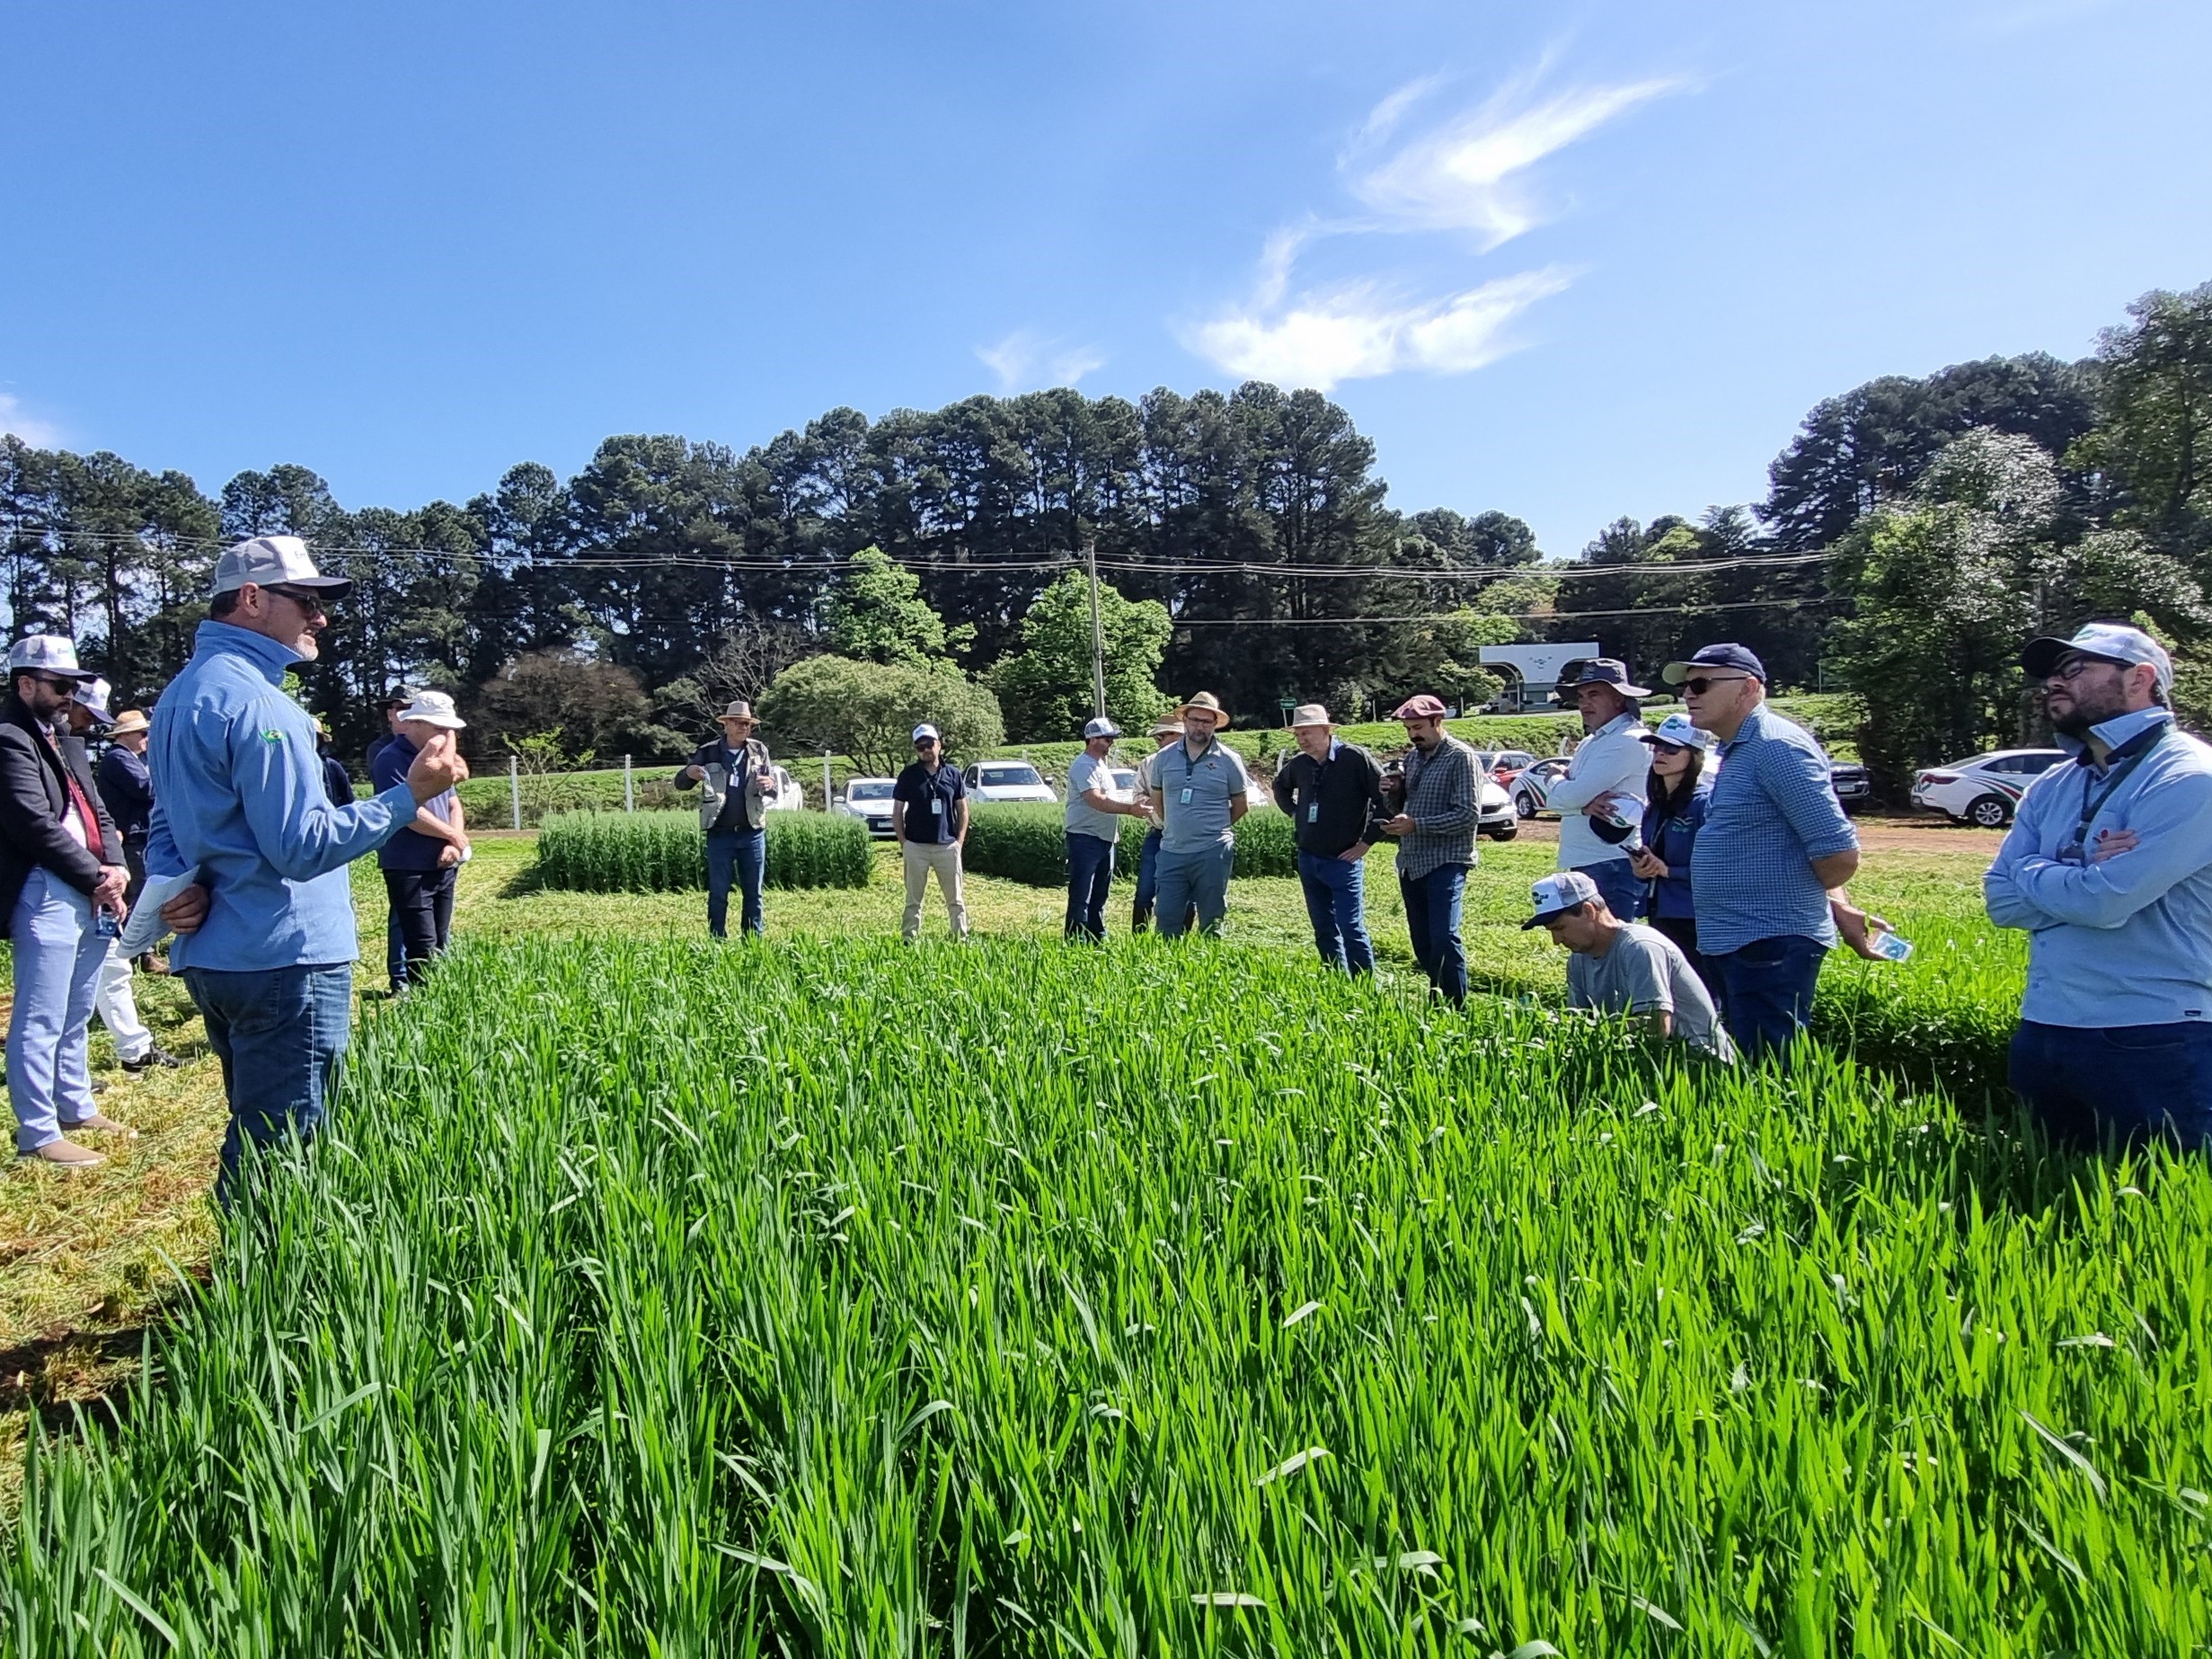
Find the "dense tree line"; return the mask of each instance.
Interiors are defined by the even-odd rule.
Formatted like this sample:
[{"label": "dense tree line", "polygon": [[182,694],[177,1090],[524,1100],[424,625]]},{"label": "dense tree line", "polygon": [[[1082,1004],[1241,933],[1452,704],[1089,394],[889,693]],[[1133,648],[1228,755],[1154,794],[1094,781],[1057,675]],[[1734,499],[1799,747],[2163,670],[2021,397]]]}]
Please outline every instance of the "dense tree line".
[{"label": "dense tree line", "polygon": [[[1710,636],[1746,640],[1788,686],[1862,681],[1898,670],[1886,640],[1909,632],[1924,652],[1959,649],[1981,621],[1943,631],[1967,571],[2005,571],[2004,627],[2063,625],[2086,608],[2134,609],[2192,645],[2212,579],[2212,288],[2146,297],[2082,363],[2032,354],[1877,380],[1817,405],[1773,466],[1765,502],[1610,524],[1577,558],[1546,559],[1517,519],[1390,507],[1372,444],[1330,399],[1265,385],[1125,400],[1057,390],[868,418],[843,408],[746,452],[673,436],[612,437],[571,479],[525,463],[468,503],[346,510],[315,473],[295,464],[238,475],[212,499],[183,475],[0,441],[0,595],[13,631],[68,631],[131,702],[151,698],[188,653],[210,562],[223,541],[262,531],[297,532],[358,584],[305,685],[348,751],[366,745],[379,695],[403,681],[452,687],[481,719],[481,749],[557,727],[567,755],[673,752],[725,696],[762,696],[780,671],[817,654],[894,662],[854,627],[855,613],[919,643],[920,654],[1004,693],[1007,728],[1027,738],[1086,695],[1037,642],[1082,633],[1064,587],[1034,621],[1031,609],[1091,546],[1119,599],[1167,617],[1158,683],[1213,688],[1251,719],[1293,695],[1362,711],[1418,682],[1472,700],[1497,688],[1475,660],[1481,643],[1509,637],[1594,637],[1643,672]],[[1939,717],[1891,705],[1890,775],[1957,743],[2008,734],[2024,719],[2018,685],[1974,669],[1976,691]],[[1993,507],[1979,484],[1995,468],[2033,511]]]}]

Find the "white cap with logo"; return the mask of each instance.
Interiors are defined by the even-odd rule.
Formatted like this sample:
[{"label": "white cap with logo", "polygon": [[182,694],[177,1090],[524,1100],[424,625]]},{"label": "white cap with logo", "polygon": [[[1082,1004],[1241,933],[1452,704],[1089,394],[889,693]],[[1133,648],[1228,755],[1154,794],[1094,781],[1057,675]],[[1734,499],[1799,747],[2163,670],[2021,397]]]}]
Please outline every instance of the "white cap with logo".
[{"label": "white cap with logo", "polygon": [[1532,896],[1536,912],[1521,925],[1526,931],[1543,925],[1553,917],[1591,900],[1602,899],[1595,881],[1580,870],[1570,869],[1542,877],[1533,884]]},{"label": "white cap with logo", "polygon": [[217,561],[212,592],[217,596],[235,590],[250,583],[259,586],[291,586],[314,590],[334,601],[344,598],[353,585],[349,579],[320,575],[303,539],[294,535],[270,535],[252,538],[226,547]]},{"label": "white cap with logo", "polygon": [[64,635],[35,634],[15,641],[7,652],[6,667],[11,675],[19,671],[34,671],[84,682],[93,680],[97,676],[80,668],[73,641]]},{"label": "white cap with logo", "polygon": [[1088,721],[1084,729],[1084,737],[1086,741],[1100,738],[1118,738],[1123,734],[1110,716],[1100,715]]},{"label": "white cap with logo", "polygon": [[924,723],[914,729],[912,736],[914,741],[917,743],[925,740],[936,741],[941,740],[941,733],[933,724]]},{"label": "white cap with logo", "polygon": [[2047,636],[2031,639],[2022,649],[2019,661],[2029,675],[2040,679],[2051,676],[2068,653],[2078,653],[2130,666],[2152,666],[2161,695],[2171,695],[2173,680],[2172,659],[2163,646],[2144,631],[2128,625],[2093,622],[2083,625],[2070,640]]}]

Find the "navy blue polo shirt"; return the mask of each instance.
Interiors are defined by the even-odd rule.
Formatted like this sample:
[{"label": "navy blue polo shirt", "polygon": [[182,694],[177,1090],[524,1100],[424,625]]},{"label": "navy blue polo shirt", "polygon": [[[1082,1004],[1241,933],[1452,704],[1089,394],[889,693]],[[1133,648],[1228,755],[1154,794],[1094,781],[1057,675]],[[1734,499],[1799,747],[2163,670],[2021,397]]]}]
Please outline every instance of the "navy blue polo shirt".
[{"label": "navy blue polo shirt", "polygon": [[[408,827],[398,831],[378,852],[379,867],[388,871],[436,872],[444,841]],[[396,734],[379,751],[372,767],[372,780],[379,793],[403,783],[419,749],[403,734]],[[451,824],[456,795],[450,788],[426,803],[434,814]]]},{"label": "navy blue polo shirt", "polygon": [[950,762],[942,762],[933,776],[918,760],[906,767],[894,784],[894,799],[906,803],[904,839],[924,844],[950,842],[955,839],[956,803],[964,799],[968,791],[959,771]]}]

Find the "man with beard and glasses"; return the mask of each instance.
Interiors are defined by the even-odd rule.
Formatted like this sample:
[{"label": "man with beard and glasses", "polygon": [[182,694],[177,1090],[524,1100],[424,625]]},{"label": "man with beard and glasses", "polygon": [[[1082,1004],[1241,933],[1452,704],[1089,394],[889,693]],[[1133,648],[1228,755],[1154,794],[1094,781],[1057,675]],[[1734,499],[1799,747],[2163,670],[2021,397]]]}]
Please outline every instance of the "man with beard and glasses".
[{"label": "man with beard and glasses", "polygon": [[1479,785],[1473,750],[1444,731],[1445,705],[1434,696],[1422,693],[1400,705],[1392,716],[1402,723],[1411,749],[1403,762],[1401,809],[1378,828],[1397,841],[1396,865],[1411,949],[1433,991],[1456,1007],[1464,1005],[1467,992],[1467,970],[1461,932],[1465,877],[1477,857],[1475,845],[1479,812]]},{"label": "man with beard and glasses", "polygon": [[2075,1144],[2165,1137],[2191,1150],[2212,1147],[2212,747],[2178,730],[2169,707],[2173,670],[2166,651],[2134,626],[2091,623],[2069,639],[2035,638],[2022,651],[2022,668],[2042,681],[2057,742],[2076,757],[2033,780],[1984,883],[1986,908],[1994,924],[2029,931],[2031,963],[2009,1065],[2012,1086],[2056,1140]]}]

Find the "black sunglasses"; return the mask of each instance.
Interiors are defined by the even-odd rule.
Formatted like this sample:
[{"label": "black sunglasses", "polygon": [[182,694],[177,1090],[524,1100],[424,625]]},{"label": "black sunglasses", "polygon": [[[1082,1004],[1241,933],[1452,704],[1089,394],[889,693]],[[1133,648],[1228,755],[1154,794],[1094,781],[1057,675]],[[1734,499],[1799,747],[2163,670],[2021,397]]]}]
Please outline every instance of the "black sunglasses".
[{"label": "black sunglasses", "polygon": [[915,746],[918,749],[925,749],[935,747],[939,740],[929,738],[915,739]]},{"label": "black sunglasses", "polygon": [[299,589],[286,585],[268,585],[263,588],[263,591],[289,600],[308,614],[327,614],[323,597],[314,590]]},{"label": "black sunglasses", "polygon": [[1692,694],[1702,696],[1709,692],[1714,686],[1751,679],[1753,676],[1739,674],[1735,675],[1714,677],[1701,677],[1686,680],[1683,684],[1686,691]]}]

